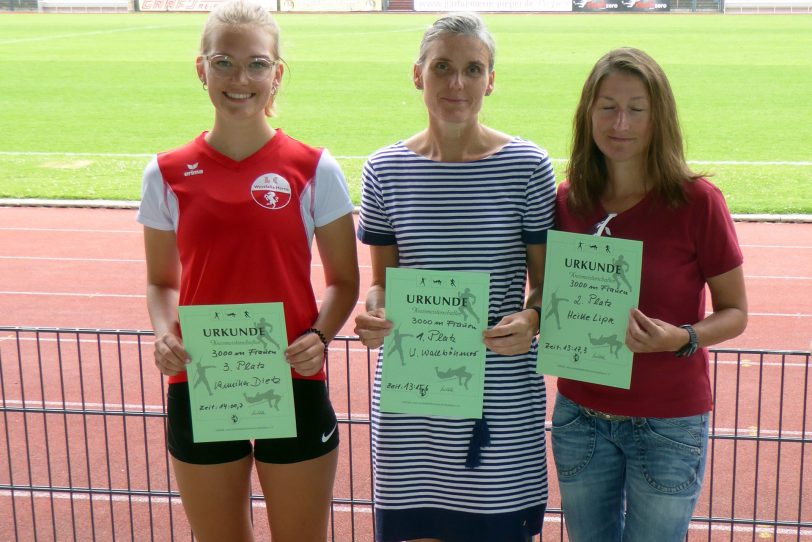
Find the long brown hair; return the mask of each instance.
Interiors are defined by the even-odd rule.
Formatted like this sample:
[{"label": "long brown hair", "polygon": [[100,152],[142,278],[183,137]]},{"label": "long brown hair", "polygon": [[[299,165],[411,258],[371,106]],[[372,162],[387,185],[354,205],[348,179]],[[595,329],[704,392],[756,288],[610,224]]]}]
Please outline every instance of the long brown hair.
[{"label": "long brown hair", "polygon": [[573,211],[584,213],[589,212],[601,197],[608,181],[608,174],[604,156],[594,142],[592,130],[592,110],[598,90],[604,78],[611,73],[623,72],[638,77],[647,88],[651,107],[651,121],[652,135],[646,158],[646,174],[652,190],[670,206],[675,207],[687,202],[682,183],[694,180],[702,176],[692,171],[686,163],[674,96],[664,71],[650,56],[640,50],[632,48],[620,48],[611,51],[598,60],[584,84],[573,122],[573,135],[570,161],[567,168],[567,176],[570,186],[568,204]]}]

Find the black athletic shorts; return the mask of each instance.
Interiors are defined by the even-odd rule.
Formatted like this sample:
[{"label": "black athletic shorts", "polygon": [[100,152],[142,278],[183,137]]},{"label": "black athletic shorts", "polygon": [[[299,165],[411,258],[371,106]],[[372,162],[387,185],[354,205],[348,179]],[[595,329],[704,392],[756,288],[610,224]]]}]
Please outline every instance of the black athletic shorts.
[{"label": "black athletic shorts", "polygon": [[325,381],[293,379],[293,386],[297,433],[295,438],[257,439],[253,443],[249,440],[197,443],[193,442],[188,382],[170,384],[167,393],[167,446],[171,455],[181,461],[194,464],[216,464],[240,460],[253,452],[256,460],[266,463],[282,464],[299,462],[323,456],[338,446],[339,438],[336,416],[328,396]]}]

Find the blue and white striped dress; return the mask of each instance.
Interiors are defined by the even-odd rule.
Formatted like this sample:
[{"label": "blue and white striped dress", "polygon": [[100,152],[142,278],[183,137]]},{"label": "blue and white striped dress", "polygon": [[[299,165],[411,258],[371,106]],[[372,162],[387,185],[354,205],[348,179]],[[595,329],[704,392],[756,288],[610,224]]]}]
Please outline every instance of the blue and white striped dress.
[{"label": "blue and white striped dress", "polygon": [[[400,266],[446,270],[485,271],[490,273],[489,325],[493,325],[503,317],[523,309],[526,278],[526,244],[545,244],[547,230],[553,226],[555,190],[553,169],[546,152],[530,142],[516,138],[488,158],[466,163],[435,163],[397,143],[377,151],[367,160],[362,173],[362,202],[358,236],[366,245],[397,245]],[[378,360],[373,396],[372,427],[375,501],[380,511],[428,508],[482,514],[502,514],[547,504],[547,480],[544,425],[546,395],[543,377],[535,372],[536,343],[527,355],[503,356],[487,351],[483,413],[490,432],[490,444],[481,449],[481,464],[473,470],[465,467],[474,421],[388,413],[379,411],[381,355]]]}]

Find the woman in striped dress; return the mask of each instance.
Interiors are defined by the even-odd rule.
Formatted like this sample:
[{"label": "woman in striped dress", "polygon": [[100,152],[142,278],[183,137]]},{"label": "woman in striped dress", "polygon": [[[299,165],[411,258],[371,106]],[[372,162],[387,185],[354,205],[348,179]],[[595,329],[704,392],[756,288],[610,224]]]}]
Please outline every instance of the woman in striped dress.
[{"label": "woman in striped dress", "polygon": [[[481,542],[523,542],[540,532],[547,498],[545,439],[545,390],[543,378],[535,372],[536,342],[547,230],[553,225],[554,177],[548,154],[533,143],[498,132],[479,123],[478,115],[483,100],[494,88],[494,43],[478,15],[454,14],[439,19],[425,32],[413,71],[414,85],[422,91],[429,118],[428,128],[413,136],[375,152],[364,165],[359,239],[371,247],[373,275],[364,313],[356,319],[356,332],[367,347],[378,348],[393,328],[385,316],[385,268],[398,267],[490,272],[489,325],[482,338],[487,348],[482,421],[380,412],[380,352],[373,396],[373,460],[375,472],[376,534],[377,541],[427,540]],[[532,285],[525,298],[526,279]]]}]

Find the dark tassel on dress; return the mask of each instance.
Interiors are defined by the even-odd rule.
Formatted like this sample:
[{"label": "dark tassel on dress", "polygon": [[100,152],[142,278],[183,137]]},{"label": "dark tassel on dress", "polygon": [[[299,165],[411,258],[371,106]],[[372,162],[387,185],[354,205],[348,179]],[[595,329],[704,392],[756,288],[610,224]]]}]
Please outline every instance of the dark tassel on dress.
[{"label": "dark tassel on dress", "polygon": [[486,420],[483,418],[475,421],[469,446],[466,461],[466,468],[471,469],[477,468],[481,463],[481,448],[490,444],[490,434],[488,425]]}]

